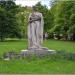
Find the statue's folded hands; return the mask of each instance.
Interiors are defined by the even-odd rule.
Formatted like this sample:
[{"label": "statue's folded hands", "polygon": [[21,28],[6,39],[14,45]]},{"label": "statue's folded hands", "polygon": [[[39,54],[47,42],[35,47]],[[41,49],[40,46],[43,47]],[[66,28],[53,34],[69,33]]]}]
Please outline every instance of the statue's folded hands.
[{"label": "statue's folded hands", "polygon": [[33,23],[32,22],[41,20],[41,18],[37,19],[33,19],[29,20],[29,23]]}]

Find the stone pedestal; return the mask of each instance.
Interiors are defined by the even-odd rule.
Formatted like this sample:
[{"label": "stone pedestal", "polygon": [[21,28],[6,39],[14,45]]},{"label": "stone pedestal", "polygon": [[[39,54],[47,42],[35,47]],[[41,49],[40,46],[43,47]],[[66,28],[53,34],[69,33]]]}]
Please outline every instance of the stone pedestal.
[{"label": "stone pedestal", "polygon": [[27,50],[21,50],[21,55],[24,57],[29,55],[33,55],[33,54],[37,56],[42,56],[54,54],[57,52],[54,50],[50,50],[47,48],[44,47],[39,49],[35,48],[30,48]]}]

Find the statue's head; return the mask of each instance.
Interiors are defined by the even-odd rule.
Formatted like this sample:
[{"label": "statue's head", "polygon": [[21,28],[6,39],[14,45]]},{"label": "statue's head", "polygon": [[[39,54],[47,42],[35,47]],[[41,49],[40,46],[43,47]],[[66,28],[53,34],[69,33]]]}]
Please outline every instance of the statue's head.
[{"label": "statue's head", "polygon": [[33,11],[38,11],[38,8],[35,6],[32,7]]}]

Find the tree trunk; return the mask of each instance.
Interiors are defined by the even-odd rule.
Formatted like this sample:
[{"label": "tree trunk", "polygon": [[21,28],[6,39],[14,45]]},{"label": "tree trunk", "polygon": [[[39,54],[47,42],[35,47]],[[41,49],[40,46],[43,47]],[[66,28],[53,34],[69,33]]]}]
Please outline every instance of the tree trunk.
[{"label": "tree trunk", "polygon": [[1,36],[0,39],[1,37],[1,42],[5,41],[4,40],[4,38],[2,34]]},{"label": "tree trunk", "polygon": [[75,32],[73,35],[73,39],[75,42]]}]

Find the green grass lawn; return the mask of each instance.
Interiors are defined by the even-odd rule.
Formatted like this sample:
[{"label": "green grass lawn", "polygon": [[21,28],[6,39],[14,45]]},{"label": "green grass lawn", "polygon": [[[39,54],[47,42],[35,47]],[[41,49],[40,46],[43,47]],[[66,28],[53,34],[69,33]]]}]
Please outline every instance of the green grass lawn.
[{"label": "green grass lawn", "polygon": [[16,74],[75,74],[75,61],[54,61],[43,59],[39,60],[31,61],[28,62],[24,60],[16,60],[4,61],[0,61],[0,73],[2,74],[3,73],[7,74],[7,73],[11,74],[15,73],[14,74],[18,73]]},{"label": "green grass lawn", "polygon": [[[24,74],[22,73],[31,74],[75,74],[75,61],[65,60],[55,60],[57,61],[53,60],[51,60],[44,58],[46,59],[33,60],[29,61],[24,59],[25,60],[10,60],[8,61],[0,60],[0,73],[13,73]],[[27,40],[14,40],[10,41],[0,42],[0,55],[1,57],[4,52],[12,51],[21,52],[19,51],[27,48]],[[75,52],[75,42],[65,41],[50,40],[45,40],[43,46],[50,48],[48,49],[60,50],[64,50],[68,52]]]},{"label": "green grass lawn", "polygon": [[48,47],[50,49],[59,50],[63,50],[69,52],[75,53],[75,42],[71,41],[64,41],[52,40],[47,40],[45,41],[44,42],[44,46]]}]

